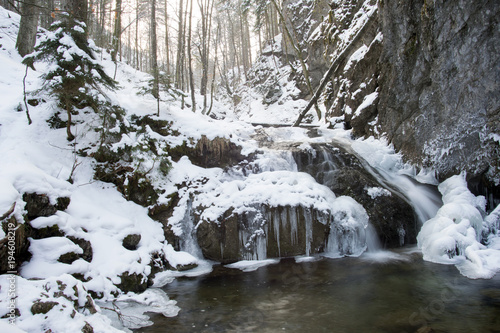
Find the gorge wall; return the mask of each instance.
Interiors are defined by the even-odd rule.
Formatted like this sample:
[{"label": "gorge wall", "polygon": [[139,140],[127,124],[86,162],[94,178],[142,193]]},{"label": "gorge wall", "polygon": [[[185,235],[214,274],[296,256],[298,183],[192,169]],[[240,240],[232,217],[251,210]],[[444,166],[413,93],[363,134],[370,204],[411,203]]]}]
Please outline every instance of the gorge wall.
[{"label": "gorge wall", "polygon": [[[401,1],[374,0],[360,1],[301,1],[291,0],[286,7],[295,30],[309,67],[312,86],[316,87],[334,60],[338,61],[334,74],[327,78],[328,82],[320,100],[327,108],[327,117],[334,123],[342,123],[357,136],[384,136],[411,162],[422,167],[430,167],[436,170],[438,179],[442,180],[451,175],[466,171],[472,190],[481,191],[492,199],[499,197],[500,169],[499,151],[500,129],[500,2],[492,0],[468,1],[423,0]],[[303,96],[311,96],[306,86],[297,79]],[[294,57],[285,44],[283,50],[287,57]]]}]

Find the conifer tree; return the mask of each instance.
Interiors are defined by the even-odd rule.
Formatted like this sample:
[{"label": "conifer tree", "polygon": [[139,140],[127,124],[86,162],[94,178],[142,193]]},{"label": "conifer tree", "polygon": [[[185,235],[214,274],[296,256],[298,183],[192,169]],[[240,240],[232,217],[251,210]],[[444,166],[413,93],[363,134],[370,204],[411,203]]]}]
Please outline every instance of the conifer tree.
[{"label": "conifer tree", "polygon": [[94,42],[87,39],[86,24],[67,14],[62,14],[60,20],[53,23],[48,31],[42,36],[34,52],[24,58],[23,62],[27,65],[32,65],[36,61],[44,60],[50,62],[49,71],[41,75],[45,82],[44,89],[48,90],[50,94],[56,96],[61,107],[67,111],[68,120],[66,128],[68,141],[72,141],[75,137],[71,132],[71,116],[77,107],[92,98],[92,88],[101,92],[100,85],[112,89],[117,89],[117,82],[107,75],[102,67],[96,60],[94,54]]}]

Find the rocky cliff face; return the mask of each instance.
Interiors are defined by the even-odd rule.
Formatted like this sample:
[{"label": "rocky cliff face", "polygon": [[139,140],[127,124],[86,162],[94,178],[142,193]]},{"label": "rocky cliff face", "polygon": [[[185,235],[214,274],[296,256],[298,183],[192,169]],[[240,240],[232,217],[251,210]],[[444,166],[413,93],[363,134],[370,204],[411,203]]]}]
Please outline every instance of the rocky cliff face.
[{"label": "rocky cliff face", "polygon": [[[500,2],[492,0],[468,1],[418,0],[406,1],[346,0],[317,4],[310,4],[306,13],[293,1],[289,2],[288,9],[300,18],[293,22],[301,22],[310,17],[312,21],[307,28],[295,23],[299,38],[305,40],[312,85],[316,87],[332,62],[336,60],[338,64],[323,93],[322,99],[327,109],[327,117],[334,123],[342,123],[357,136],[386,136],[409,161],[423,167],[433,167],[441,180],[464,170],[479,188],[497,192],[500,179],[499,140],[500,128]],[[298,83],[299,88],[307,95],[304,86]]]},{"label": "rocky cliff face", "polygon": [[474,175],[486,173],[489,179],[498,183],[500,179],[498,141],[494,140],[500,129],[500,31],[499,27],[500,5],[498,1],[427,1],[396,2],[386,1],[379,5],[380,28],[384,36],[383,50],[379,61],[381,65],[380,81],[379,124],[397,148],[402,150],[411,160],[427,165],[433,165],[443,177],[465,170]]}]

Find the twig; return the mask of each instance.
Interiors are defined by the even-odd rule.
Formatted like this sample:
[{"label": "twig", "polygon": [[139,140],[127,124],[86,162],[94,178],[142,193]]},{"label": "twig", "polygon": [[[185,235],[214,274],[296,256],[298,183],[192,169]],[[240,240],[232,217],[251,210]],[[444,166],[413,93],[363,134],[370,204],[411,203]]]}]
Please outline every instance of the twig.
[{"label": "twig", "polygon": [[28,120],[28,124],[31,125],[32,123],[31,116],[30,118],[29,110],[27,102],[26,93],[26,79],[28,72],[28,65],[26,65],[26,69],[24,78],[23,79],[23,84],[24,102],[26,110],[26,115]]}]

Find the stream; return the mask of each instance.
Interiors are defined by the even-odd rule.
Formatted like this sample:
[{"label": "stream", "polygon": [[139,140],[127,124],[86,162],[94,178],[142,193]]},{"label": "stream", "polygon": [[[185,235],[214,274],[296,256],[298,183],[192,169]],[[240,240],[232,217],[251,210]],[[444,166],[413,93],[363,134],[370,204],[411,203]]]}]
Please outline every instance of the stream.
[{"label": "stream", "polygon": [[423,261],[415,246],[394,251],[367,253],[358,258],[350,257],[335,259],[323,258],[315,261],[297,262],[292,258],[282,259],[278,264],[262,267],[255,271],[245,272],[216,265],[210,274],[193,278],[178,278],[163,288],[181,309],[179,315],[170,319],[156,314],[151,318],[155,325],[135,331],[146,333],[175,332],[385,332],[390,333],[415,332],[423,327],[432,329],[436,332],[497,332],[500,325],[500,275],[488,280],[472,280],[461,276],[454,266],[435,264]]},{"label": "stream", "polygon": [[[162,288],[181,310],[177,316],[168,318],[158,314],[151,314],[152,326],[133,331],[142,333],[185,332],[367,332],[375,333],[434,332],[500,332],[500,274],[495,275],[492,279],[470,279],[462,276],[456,267],[423,261],[421,252],[413,245],[391,250],[381,250],[380,245],[370,246],[370,234],[377,238],[371,223],[366,229],[366,242],[368,250],[359,257],[349,256],[334,258],[326,251],[310,257],[294,257],[282,258],[250,272],[215,264],[211,273],[196,277],[179,277]],[[348,142],[337,141],[335,146],[313,144],[308,154],[299,151],[275,156],[284,156],[281,163],[271,164],[270,170],[281,169],[308,172],[320,183],[335,189],[339,171],[357,165],[337,147],[360,160],[362,166],[379,184],[377,188],[385,194],[389,190],[412,207],[419,225],[435,215],[442,203],[440,195],[435,187],[420,183],[394,169],[390,158],[377,159],[375,150],[362,146],[354,147]],[[287,143],[277,147],[291,152]],[[268,242],[276,237],[279,246],[279,236],[269,237]],[[269,161],[281,161],[275,157]]]}]

